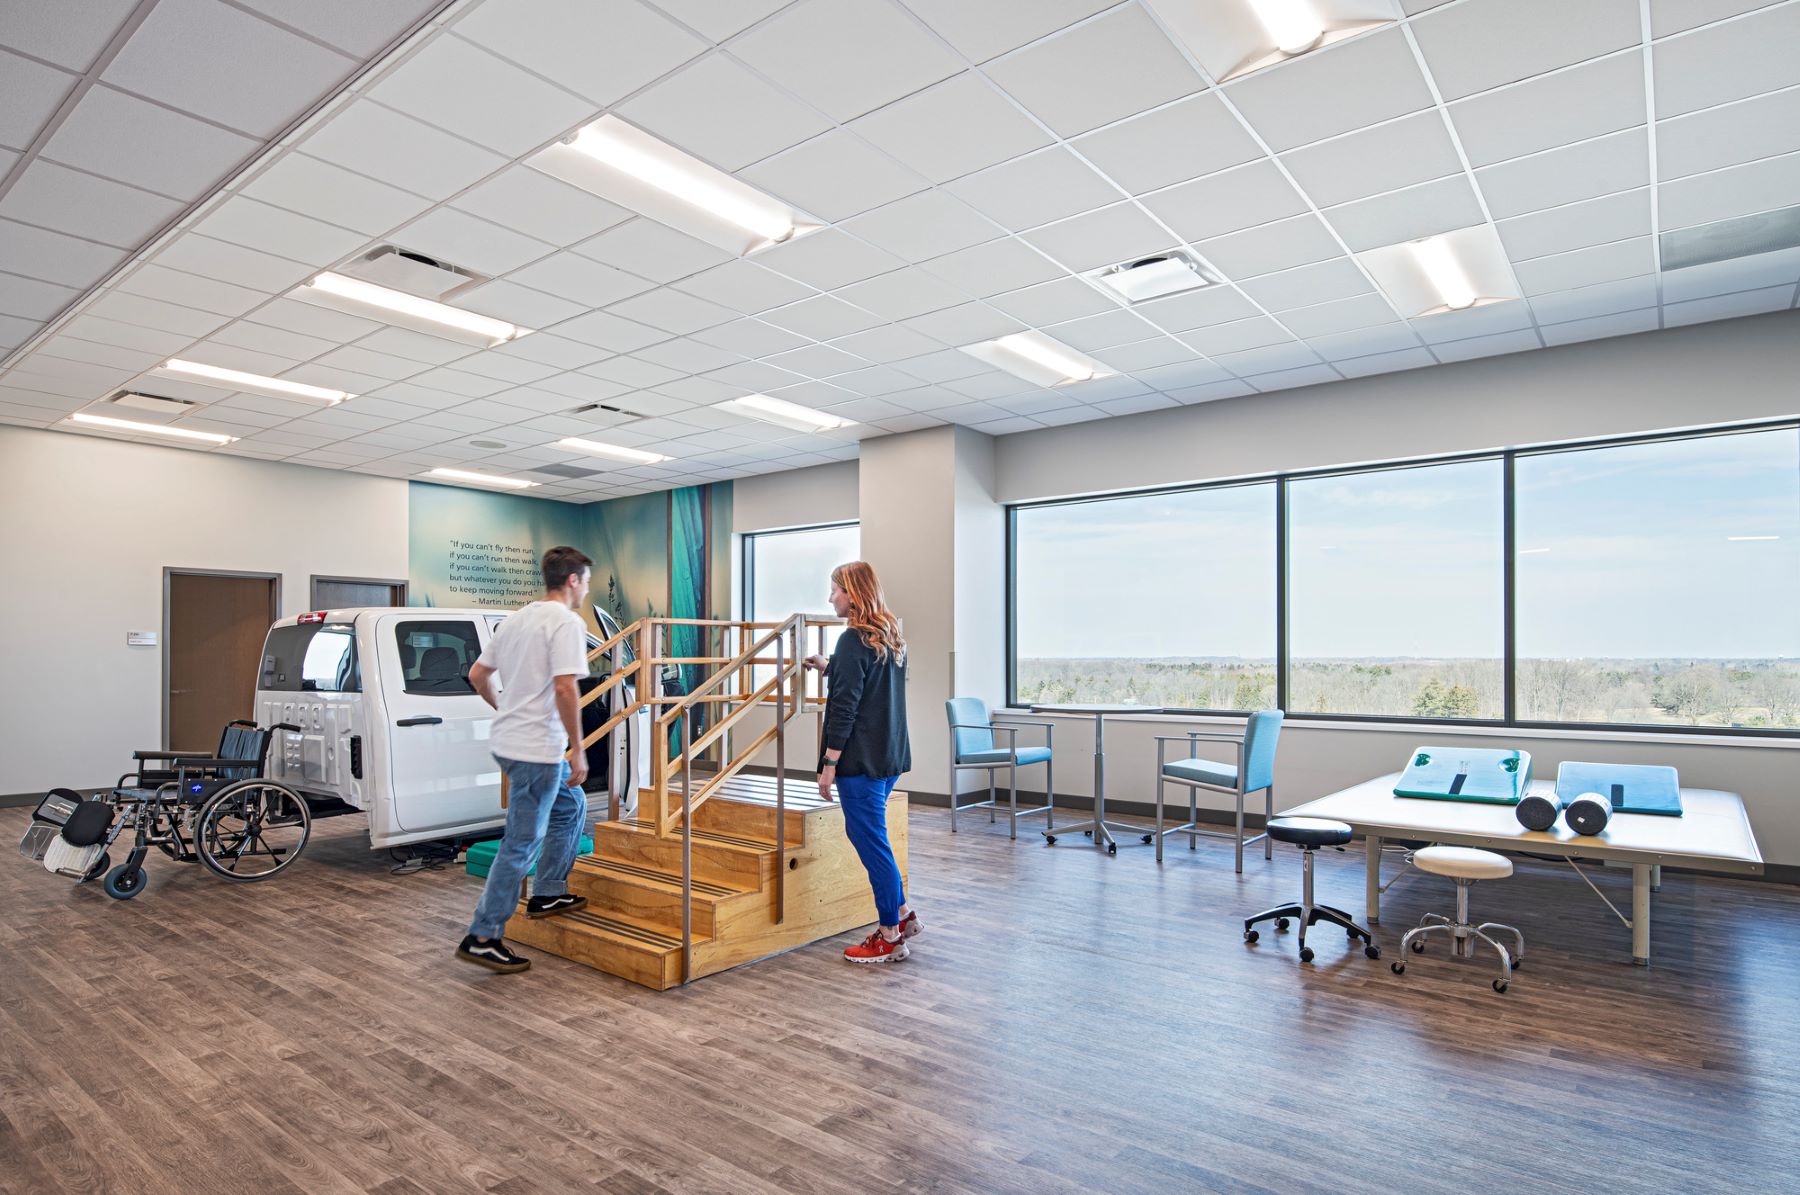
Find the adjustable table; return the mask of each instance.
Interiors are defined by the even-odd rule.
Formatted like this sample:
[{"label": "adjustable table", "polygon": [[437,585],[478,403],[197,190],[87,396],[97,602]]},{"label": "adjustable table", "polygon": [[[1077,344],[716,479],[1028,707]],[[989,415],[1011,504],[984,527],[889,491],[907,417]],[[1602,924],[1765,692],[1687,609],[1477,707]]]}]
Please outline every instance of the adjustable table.
[{"label": "adjustable table", "polygon": [[1116,854],[1117,844],[1111,833],[1112,828],[1140,837],[1143,832],[1137,828],[1115,823],[1109,827],[1104,818],[1105,794],[1104,718],[1111,715],[1162,713],[1161,708],[1132,704],[1080,703],[1057,704],[1034,704],[1030,706],[1031,712],[1063,714],[1092,717],[1095,725],[1094,770],[1094,817],[1090,823],[1061,826],[1041,832],[1051,841],[1066,834],[1079,832],[1092,834],[1094,846],[1105,846],[1109,853]]}]

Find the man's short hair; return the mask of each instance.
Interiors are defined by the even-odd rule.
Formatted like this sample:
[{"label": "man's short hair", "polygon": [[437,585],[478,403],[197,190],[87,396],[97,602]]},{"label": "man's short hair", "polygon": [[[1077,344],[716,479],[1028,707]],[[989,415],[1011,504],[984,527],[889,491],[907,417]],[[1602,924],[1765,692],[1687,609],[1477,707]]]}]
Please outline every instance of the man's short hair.
[{"label": "man's short hair", "polygon": [[547,552],[542,561],[542,571],[546,592],[553,592],[563,589],[572,577],[591,567],[592,559],[576,548],[565,546],[558,546]]}]

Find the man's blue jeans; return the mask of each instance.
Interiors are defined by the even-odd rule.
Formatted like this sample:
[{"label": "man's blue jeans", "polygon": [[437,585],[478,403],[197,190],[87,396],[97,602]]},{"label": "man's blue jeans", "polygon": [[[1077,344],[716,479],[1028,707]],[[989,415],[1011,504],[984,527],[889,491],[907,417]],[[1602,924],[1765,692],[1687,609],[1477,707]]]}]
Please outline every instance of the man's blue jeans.
[{"label": "man's blue jeans", "polygon": [[565,760],[554,764],[515,761],[495,756],[508,780],[508,806],[505,830],[469,928],[472,934],[485,940],[502,937],[504,925],[516,908],[523,880],[536,858],[537,866],[531,894],[542,897],[566,893],[567,878],[577,854],[587,812],[583,790],[568,783],[569,765]]},{"label": "man's blue jeans", "polygon": [[839,802],[843,809],[847,833],[867,872],[877,907],[880,926],[898,925],[900,908],[905,902],[903,880],[888,839],[886,817],[888,800],[898,778],[840,777],[835,781]]}]

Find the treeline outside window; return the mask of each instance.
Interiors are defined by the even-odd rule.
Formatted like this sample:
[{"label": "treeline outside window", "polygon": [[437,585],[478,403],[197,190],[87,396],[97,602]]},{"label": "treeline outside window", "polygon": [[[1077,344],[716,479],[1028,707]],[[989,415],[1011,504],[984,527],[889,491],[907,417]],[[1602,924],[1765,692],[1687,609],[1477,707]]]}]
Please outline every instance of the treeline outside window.
[{"label": "treeline outside window", "polygon": [[1241,711],[1280,705],[1296,716],[1794,732],[1800,724],[1800,453],[1800,428],[1782,426],[1696,436],[1547,449],[1013,509],[1012,516],[1012,701],[1125,701],[1184,710]]}]

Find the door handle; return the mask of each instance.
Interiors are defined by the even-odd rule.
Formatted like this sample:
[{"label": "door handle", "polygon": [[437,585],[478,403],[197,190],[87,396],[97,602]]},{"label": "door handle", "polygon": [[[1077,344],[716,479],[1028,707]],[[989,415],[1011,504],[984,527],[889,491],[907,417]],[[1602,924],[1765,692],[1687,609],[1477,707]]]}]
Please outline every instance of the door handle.
[{"label": "door handle", "polygon": [[441,724],[443,720],[440,716],[424,715],[398,720],[396,725],[403,727],[422,725],[432,725]]}]

